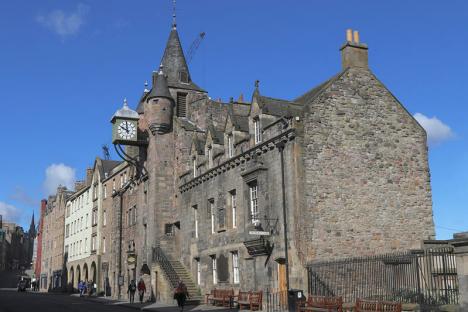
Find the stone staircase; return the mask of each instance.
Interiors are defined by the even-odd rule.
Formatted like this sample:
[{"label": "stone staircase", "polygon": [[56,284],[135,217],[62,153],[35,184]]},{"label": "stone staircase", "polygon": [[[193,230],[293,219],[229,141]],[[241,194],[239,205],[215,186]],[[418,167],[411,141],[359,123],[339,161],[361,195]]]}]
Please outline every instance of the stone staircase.
[{"label": "stone staircase", "polygon": [[200,290],[196,284],[193,280],[191,275],[181,263],[180,261],[174,260],[170,260],[171,265],[178,276],[184,283],[186,286],[191,299],[186,303],[191,304],[198,304],[201,302],[203,302],[203,298],[201,294]]},{"label": "stone staircase", "polygon": [[177,286],[179,279],[183,281],[187,288],[190,298],[190,300],[187,300],[187,304],[198,304],[204,300],[199,289],[193,280],[191,275],[180,261],[174,260],[171,256],[167,255],[159,245],[153,249],[153,260],[159,263],[170,285],[174,288]]}]

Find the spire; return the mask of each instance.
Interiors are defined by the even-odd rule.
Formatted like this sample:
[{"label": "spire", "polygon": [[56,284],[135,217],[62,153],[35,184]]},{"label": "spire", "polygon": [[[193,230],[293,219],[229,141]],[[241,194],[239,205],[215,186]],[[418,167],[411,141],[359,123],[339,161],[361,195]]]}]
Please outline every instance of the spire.
[{"label": "spire", "polygon": [[31,222],[29,230],[29,233],[30,237],[36,237],[36,230],[34,216],[34,210],[33,212]]},{"label": "spire", "polygon": [[153,86],[150,92],[146,98],[146,101],[148,101],[152,98],[167,98],[173,101],[173,99],[169,91],[167,79],[165,74],[163,70],[163,65],[160,65],[159,71],[154,73],[153,76]]},{"label": "spire", "polygon": [[160,63],[164,67],[164,71],[167,76],[168,86],[178,88],[192,90],[205,91],[192,82],[189,70],[179,37],[177,29],[175,26],[175,17],[174,15],[173,25],[165,49],[164,54]]}]

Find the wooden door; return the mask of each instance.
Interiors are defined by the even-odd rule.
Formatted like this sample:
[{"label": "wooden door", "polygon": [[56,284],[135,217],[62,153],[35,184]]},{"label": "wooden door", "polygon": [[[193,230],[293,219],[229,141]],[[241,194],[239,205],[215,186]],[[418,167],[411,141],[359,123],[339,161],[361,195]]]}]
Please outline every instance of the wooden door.
[{"label": "wooden door", "polygon": [[287,304],[287,293],[286,274],[286,265],[284,264],[278,263],[278,289],[280,298],[280,302],[281,306],[283,306]]}]

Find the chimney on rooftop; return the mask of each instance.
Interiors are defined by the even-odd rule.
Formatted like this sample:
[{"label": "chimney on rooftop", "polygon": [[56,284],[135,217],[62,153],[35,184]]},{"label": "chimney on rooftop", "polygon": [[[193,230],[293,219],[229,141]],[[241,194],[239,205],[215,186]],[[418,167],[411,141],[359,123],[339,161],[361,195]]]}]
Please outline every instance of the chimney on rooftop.
[{"label": "chimney on rooftop", "polygon": [[342,68],[355,67],[368,68],[368,49],[367,45],[359,42],[359,32],[348,29],[346,32],[346,41],[344,45],[340,48],[342,60]]}]

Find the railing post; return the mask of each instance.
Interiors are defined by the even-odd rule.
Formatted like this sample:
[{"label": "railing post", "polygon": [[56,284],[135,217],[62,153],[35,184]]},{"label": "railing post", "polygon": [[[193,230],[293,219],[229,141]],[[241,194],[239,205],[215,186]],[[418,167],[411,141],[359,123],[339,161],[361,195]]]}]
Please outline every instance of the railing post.
[{"label": "railing post", "polygon": [[459,303],[461,311],[468,311],[468,233],[465,233],[454,234],[454,240],[450,243],[454,248],[454,252],[456,259],[456,264],[459,292]]}]

